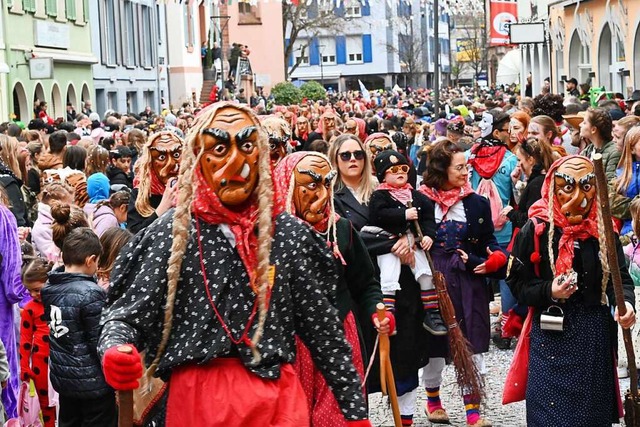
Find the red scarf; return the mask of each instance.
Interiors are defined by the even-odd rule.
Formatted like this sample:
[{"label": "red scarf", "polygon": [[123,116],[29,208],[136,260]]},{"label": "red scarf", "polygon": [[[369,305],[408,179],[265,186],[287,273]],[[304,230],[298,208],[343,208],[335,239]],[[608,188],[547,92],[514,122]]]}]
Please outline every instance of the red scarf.
[{"label": "red scarf", "polygon": [[405,206],[407,206],[408,202],[412,201],[412,195],[411,191],[413,188],[409,183],[405,183],[402,187],[396,187],[383,182],[378,186],[376,190],[384,190],[389,191],[392,197],[398,201]]},{"label": "red scarf", "polygon": [[236,240],[236,249],[248,273],[252,289],[256,292],[257,268],[257,252],[258,244],[255,229],[258,214],[257,207],[254,202],[248,203],[239,211],[231,210],[220,202],[219,198],[210,187],[202,175],[198,168],[193,175],[196,182],[196,188],[192,205],[192,214],[210,224],[228,224]]},{"label": "red scarf", "polygon": [[422,185],[418,190],[436,203],[442,209],[443,219],[451,207],[474,192],[469,182],[468,182],[462,187],[458,187],[447,190],[440,190]]},{"label": "red scarf", "polygon": [[[158,178],[156,173],[152,170],[150,174],[150,178],[151,182],[150,191],[151,195],[163,195],[166,187]],[[140,184],[140,179],[139,175],[134,176],[133,184],[134,188],[138,188]]]},{"label": "red scarf", "polygon": [[483,142],[475,145],[471,148],[471,153],[468,162],[481,177],[487,179],[491,179],[500,166],[507,149],[507,147],[503,145],[495,145]]},{"label": "red scarf", "polygon": [[[574,240],[584,240],[591,236],[596,238],[598,237],[597,224],[597,199],[592,202],[591,209],[587,218],[577,225],[570,225],[562,212],[560,203],[554,200],[553,207],[554,226],[562,230],[562,234],[559,243],[558,255],[555,264],[556,276],[572,269],[574,253]],[[567,156],[555,161],[547,173],[541,192],[542,198],[533,204],[528,212],[530,218],[534,217],[542,221],[549,222],[548,207],[549,201],[549,197],[555,197],[555,195],[550,195],[550,184],[554,177],[556,170],[567,160],[581,157],[588,160],[585,156]]]}]

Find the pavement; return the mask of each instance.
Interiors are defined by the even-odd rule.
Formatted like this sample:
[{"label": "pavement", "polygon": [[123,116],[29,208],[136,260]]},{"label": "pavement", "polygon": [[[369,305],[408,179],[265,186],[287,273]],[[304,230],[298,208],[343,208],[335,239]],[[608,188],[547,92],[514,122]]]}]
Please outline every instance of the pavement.
[{"label": "pavement", "polygon": [[[489,352],[485,354],[485,361],[487,372],[485,379],[487,398],[481,409],[481,415],[491,421],[494,427],[526,427],[525,401],[502,406],[502,391],[506,375],[512,359],[515,342],[513,342],[510,350],[498,350],[492,343]],[[466,427],[466,422],[464,408],[459,390],[456,384],[454,367],[449,364],[445,369],[443,376],[443,384],[441,388],[441,400],[450,417],[452,426]],[[394,427],[393,418],[387,397],[383,397],[379,392],[369,396],[370,412],[370,420],[375,427]],[[428,421],[423,411],[426,404],[426,395],[423,388],[419,386],[414,419],[414,427],[437,426]],[[623,394],[629,387],[629,378],[620,380],[620,389]]]}]

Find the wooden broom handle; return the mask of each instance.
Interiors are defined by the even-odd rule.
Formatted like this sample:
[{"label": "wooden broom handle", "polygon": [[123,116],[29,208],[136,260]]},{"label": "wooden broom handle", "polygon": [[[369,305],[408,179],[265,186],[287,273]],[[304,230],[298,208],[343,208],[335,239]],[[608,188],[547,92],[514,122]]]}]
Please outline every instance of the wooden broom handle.
[{"label": "wooden broom handle", "polygon": [[[133,391],[129,390],[127,391],[118,391],[119,412],[118,415],[118,427],[133,427]],[[116,348],[120,353],[133,354],[133,348],[129,345],[121,345]]]}]

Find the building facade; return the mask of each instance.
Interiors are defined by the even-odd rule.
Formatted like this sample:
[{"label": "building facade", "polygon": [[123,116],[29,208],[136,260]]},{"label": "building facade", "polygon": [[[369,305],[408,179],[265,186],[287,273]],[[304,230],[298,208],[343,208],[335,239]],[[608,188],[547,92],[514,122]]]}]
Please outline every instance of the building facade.
[{"label": "building facade", "polygon": [[8,109],[20,121],[27,122],[33,117],[34,100],[47,101],[49,106],[48,113],[53,117],[66,117],[66,103],[70,101],[78,110],[83,100],[91,99],[93,91],[92,65],[98,62],[92,51],[91,36],[89,25],[89,8],[87,0],[5,0],[1,13],[3,17],[5,30],[6,60],[9,70],[7,77]]},{"label": "building facade", "polygon": [[[441,25],[438,38],[433,31],[433,15],[432,2],[424,3],[418,0],[394,3],[383,0],[367,0],[360,2],[341,3],[340,7],[322,10],[322,3],[309,12],[331,14],[344,23],[336,31],[302,31],[294,42],[293,53],[286,61],[290,68],[300,62],[290,75],[293,80],[314,80],[323,83],[325,87],[340,90],[359,89],[358,79],[368,88],[392,87],[396,84],[403,86],[429,86],[433,83],[434,57],[434,44],[439,39],[441,54],[441,68],[444,73],[449,73],[449,19],[446,13],[440,13]],[[289,36],[291,29],[288,25],[285,37],[285,44],[291,43]]]},{"label": "building facade", "polygon": [[167,45],[165,6],[152,0],[89,0],[92,48],[100,61],[92,67],[95,92],[92,108],[102,116],[108,109],[119,112],[139,113],[149,106],[156,112],[162,108],[164,98],[168,98],[168,74],[166,69]]},{"label": "building facade", "polygon": [[552,48],[551,59],[553,74],[553,87],[559,91],[564,90],[562,82],[564,78],[576,78],[579,83],[589,83],[593,86],[604,87],[608,91],[622,93],[626,98],[635,89],[640,88],[640,65],[637,60],[640,56],[640,2],[633,0],[591,0],[587,2],[575,0],[550,1],[549,10],[549,24]]},{"label": "building facade", "polygon": [[[9,119],[9,111],[8,102],[9,98],[8,75],[10,69],[6,61],[6,45],[4,40],[5,26],[4,20],[5,20],[4,6],[0,6],[4,13],[0,13],[0,122],[3,122]],[[1,0],[0,4],[2,4]]]}]

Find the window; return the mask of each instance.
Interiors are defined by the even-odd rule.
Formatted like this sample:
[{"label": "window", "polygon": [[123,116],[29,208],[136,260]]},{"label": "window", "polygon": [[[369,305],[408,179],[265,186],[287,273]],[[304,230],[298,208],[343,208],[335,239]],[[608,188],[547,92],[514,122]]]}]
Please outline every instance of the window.
[{"label": "window", "polygon": [[299,59],[300,61],[299,66],[310,66],[309,54],[310,48],[308,40],[301,40],[295,42],[294,47],[292,53],[294,60],[294,65]]},{"label": "window", "polygon": [[105,33],[103,38],[104,42],[103,57],[103,62],[109,65],[115,65],[117,60],[116,54],[117,42],[116,27],[115,4],[114,0],[104,0],[104,16],[102,28],[103,28]]},{"label": "window", "polygon": [[362,16],[362,12],[360,4],[356,6],[345,7],[345,17],[347,18],[360,17]]},{"label": "window", "polygon": [[191,5],[191,2],[184,2],[183,18],[183,22],[184,40],[186,47],[193,47],[195,38],[193,20],[193,13]]},{"label": "window", "polygon": [[238,23],[241,25],[257,25],[261,24],[260,11],[260,7],[259,3],[252,5],[249,0],[239,0],[238,5],[239,15],[239,19]]},{"label": "window", "polygon": [[138,108],[138,95],[137,91],[126,91],[126,96],[127,112],[132,113],[136,113],[139,111]]},{"label": "window", "polygon": [[117,92],[113,91],[109,91],[107,97],[107,109],[118,110],[117,101]]},{"label": "window", "polygon": [[363,55],[362,36],[358,35],[359,36],[349,36],[346,38],[347,60],[347,64],[358,63],[363,63]]},{"label": "window", "polygon": [[143,66],[148,67],[153,67],[154,47],[152,41],[151,19],[150,7],[146,6],[142,6],[142,31],[143,37],[140,41],[141,45],[142,57],[142,62]]},{"label": "window", "polygon": [[135,66],[135,42],[136,40],[134,26],[134,9],[133,4],[129,1],[125,1],[124,5],[125,25],[125,48],[126,46],[125,55],[125,65],[130,66]]},{"label": "window", "polygon": [[23,0],[22,4],[25,12],[35,12],[36,8],[36,4],[35,0]]},{"label": "window", "polygon": [[326,38],[320,40],[319,51],[320,51],[321,59],[323,65],[336,65],[336,48],[335,39],[330,39]]}]

